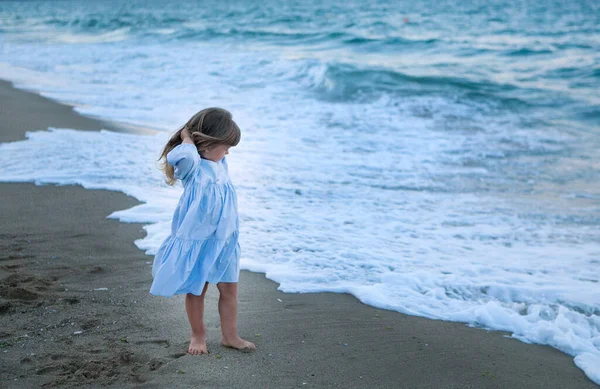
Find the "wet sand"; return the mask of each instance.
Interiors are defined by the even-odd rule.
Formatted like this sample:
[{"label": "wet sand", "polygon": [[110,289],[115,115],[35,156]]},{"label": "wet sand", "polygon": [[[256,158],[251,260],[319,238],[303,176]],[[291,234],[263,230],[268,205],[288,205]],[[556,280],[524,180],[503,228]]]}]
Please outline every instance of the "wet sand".
[{"label": "wet sand", "polygon": [[[221,347],[216,286],[209,286],[205,316],[210,354],[203,356],[185,355],[189,333],[182,297],[164,298],[149,295],[152,260],[132,243],[145,235],[141,224],[127,224],[105,218],[112,212],[137,205],[138,201],[121,193],[86,189],[76,186],[37,186],[32,183],[2,183],[0,193],[2,216],[0,220],[0,388],[70,387],[153,388],[414,388],[448,389],[481,388],[597,388],[573,363],[573,358],[547,346],[525,344],[509,337],[503,332],[471,328],[464,324],[413,317],[364,305],[350,295],[329,293],[287,294],[277,291],[277,285],[260,274],[243,271],[240,278],[239,335],[257,343],[257,352],[246,354]],[[11,87],[9,83],[0,82],[0,142],[23,140],[26,131],[57,127],[91,130],[108,129],[130,132],[132,128],[80,116],[70,107]]]}]

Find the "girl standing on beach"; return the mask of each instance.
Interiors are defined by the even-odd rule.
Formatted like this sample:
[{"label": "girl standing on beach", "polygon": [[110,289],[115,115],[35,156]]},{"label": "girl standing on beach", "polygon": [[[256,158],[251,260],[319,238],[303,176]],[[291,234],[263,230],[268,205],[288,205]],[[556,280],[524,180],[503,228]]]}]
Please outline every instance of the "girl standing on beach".
[{"label": "girl standing on beach", "polygon": [[218,306],[221,322],[222,342],[224,346],[247,351],[255,349],[254,344],[239,337],[237,333],[237,308],[240,248],[238,241],[239,229],[236,192],[228,175],[228,166],[225,158],[229,148],[238,145],[240,138],[240,130],[229,111],[219,108],[206,108],[197,113],[180,129],[171,138],[163,149],[160,159],[165,158],[164,169],[168,184],[173,185],[178,178],[183,183],[184,191],[175,210],[171,227],[171,234],[162,243],[155,256],[152,269],[153,281],[150,291],[153,295],[170,296],[177,294],[186,294],[185,305],[192,332],[188,354],[207,354],[206,332],[203,320],[204,300],[209,283],[216,284],[220,294]]}]

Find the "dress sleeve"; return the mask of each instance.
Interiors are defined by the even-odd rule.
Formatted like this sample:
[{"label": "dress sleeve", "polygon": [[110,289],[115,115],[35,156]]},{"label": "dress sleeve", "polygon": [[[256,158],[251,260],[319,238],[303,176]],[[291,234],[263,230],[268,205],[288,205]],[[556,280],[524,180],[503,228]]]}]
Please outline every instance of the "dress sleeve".
[{"label": "dress sleeve", "polygon": [[177,179],[184,180],[189,174],[192,171],[198,166],[200,159],[196,146],[189,143],[182,143],[171,150],[166,157],[168,163],[174,167],[174,177]]}]

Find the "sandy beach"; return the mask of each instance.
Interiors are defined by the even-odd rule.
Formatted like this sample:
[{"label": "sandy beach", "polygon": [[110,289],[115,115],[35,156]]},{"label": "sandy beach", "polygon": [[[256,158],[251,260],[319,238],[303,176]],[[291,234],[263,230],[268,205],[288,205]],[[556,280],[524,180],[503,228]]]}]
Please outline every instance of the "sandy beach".
[{"label": "sandy beach", "polygon": [[[259,274],[243,271],[240,278],[239,334],[257,344],[257,352],[246,354],[221,347],[216,287],[209,287],[205,316],[210,354],[202,357],[185,354],[189,333],[182,297],[162,298],[149,295],[152,257],[147,256],[132,243],[145,235],[141,224],[125,224],[105,217],[114,211],[133,207],[138,201],[118,192],[84,189],[77,186],[37,186],[32,183],[2,183],[1,187],[0,256],[0,387],[24,389],[40,387],[177,388],[401,388],[458,389],[475,388],[597,388],[573,362],[573,358],[550,347],[523,343],[502,332],[468,327],[463,323],[432,320],[369,307],[350,295],[326,293],[288,294],[277,291],[277,284]],[[70,107],[12,87],[8,82],[0,82],[0,142],[24,140],[26,131],[58,127],[91,130],[135,131],[135,129],[78,115]]]}]

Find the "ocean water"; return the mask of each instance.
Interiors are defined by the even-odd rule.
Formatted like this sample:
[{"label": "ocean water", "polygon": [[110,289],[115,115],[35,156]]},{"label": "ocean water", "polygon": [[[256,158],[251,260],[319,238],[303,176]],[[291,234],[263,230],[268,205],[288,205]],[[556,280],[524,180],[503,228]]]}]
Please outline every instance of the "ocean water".
[{"label": "ocean water", "polygon": [[147,236],[135,243],[151,256],[165,237],[182,187],[167,187],[157,167],[157,158],[170,133],[202,107],[219,106],[230,109],[243,132],[242,142],[230,153],[230,169],[240,197],[242,268],[264,273],[286,292],[306,293],[324,291],[350,293],[370,305],[435,319],[461,321],[473,326],[507,331],[524,342],[547,344],[569,354],[589,378],[600,385],[600,4],[591,0],[562,1],[408,2],[360,1],[265,2],[177,2],[173,1],[0,2],[0,78],[74,106],[80,113],[156,129],[155,136],[40,128],[30,128],[25,141],[0,144],[0,181],[70,184],[121,191],[142,200],[139,206],[108,215],[121,221],[146,223]]}]

